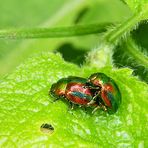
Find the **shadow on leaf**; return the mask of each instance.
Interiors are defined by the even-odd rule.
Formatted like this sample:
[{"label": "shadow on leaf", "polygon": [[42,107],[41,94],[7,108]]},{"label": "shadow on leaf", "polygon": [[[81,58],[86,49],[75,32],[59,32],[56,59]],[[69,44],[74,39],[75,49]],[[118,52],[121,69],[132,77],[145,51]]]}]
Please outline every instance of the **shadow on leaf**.
[{"label": "shadow on leaf", "polygon": [[66,43],[64,44],[63,44],[59,47],[58,48],[56,51],[60,52],[65,61],[66,61],[79,65],[79,66],[83,64],[85,60],[85,57],[87,53],[87,50],[77,48],[70,43]]}]

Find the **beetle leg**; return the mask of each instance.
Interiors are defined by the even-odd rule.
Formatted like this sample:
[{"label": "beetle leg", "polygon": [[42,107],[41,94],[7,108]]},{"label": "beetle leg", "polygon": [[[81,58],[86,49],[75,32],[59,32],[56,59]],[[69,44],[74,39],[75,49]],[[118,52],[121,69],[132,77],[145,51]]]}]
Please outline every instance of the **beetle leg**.
[{"label": "beetle leg", "polygon": [[83,106],[79,105],[80,108]]},{"label": "beetle leg", "polygon": [[57,97],[57,98],[52,101],[55,102],[62,98],[65,98],[65,95],[61,95],[63,96]]},{"label": "beetle leg", "polygon": [[107,111],[107,110],[106,106],[102,105],[103,110],[106,111]]},{"label": "beetle leg", "polygon": [[95,92],[94,97],[91,99],[94,100],[99,96],[101,91],[97,91],[99,92]]},{"label": "beetle leg", "polygon": [[105,105],[103,105],[100,101],[99,106],[105,111],[107,111],[107,109]]},{"label": "beetle leg", "polygon": [[100,105],[99,105],[95,108],[94,109],[92,112],[92,115],[96,110],[100,109],[104,109],[102,110],[107,111],[107,109],[105,105],[102,105],[100,102]]},{"label": "beetle leg", "polygon": [[95,111],[101,108],[102,107],[98,106],[95,108],[94,109],[92,112],[92,114],[95,112],[97,112]]},{"label": "beetle leg", "polygon": [[92,89],[97,90],[101,88],[99,87],[95,87],[89,86],[89,89]]},{"label": "beetle leg", "polygon": [[106,106],[101,103],[100,102],[100,106],[104,111],[108,111],[107,110]]},{"label": "beetle leg", "polygon": [[73,110],[74,108],[74,103],[70,102],[70,110]]},{"label": "beetle leg", "polygon": [[60,98],[59,97],[55,99],[52,101],[55,102],[59,100]]},{"label": "beetle leg", "polygon": [[87,112],[86,107],[84,107],[85,112]]},{"label": "beetle leg", "polygon": [[93,104],[97,102],[92,99],[89,103],[86,104],[89,106]]},{"label": "beetle leg", "polygon": [[100,92],[100,90],[92,99],[89,103],[86,104],[89,106],[93,104],[96,103],[95,99],[99,96]]},{"label": "beetle leg", "polygon": [[98,93],[97,91],[92,99],[93,100],[95,100],[100,94],[100,90]]}]

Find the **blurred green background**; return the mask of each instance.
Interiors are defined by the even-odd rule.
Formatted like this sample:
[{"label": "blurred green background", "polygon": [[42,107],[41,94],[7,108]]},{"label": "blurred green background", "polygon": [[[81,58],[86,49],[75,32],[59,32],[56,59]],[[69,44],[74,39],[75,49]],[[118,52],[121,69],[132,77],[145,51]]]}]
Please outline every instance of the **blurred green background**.
[{"label": "blurred green background", "polygon": [[[69,26],[77,24],[88,24],[100,22],[114,22],[120,23],[122,22],[132,15],[132,13],[128,7],[123,1],[117,0],[89,0],[91,1],[85,0],[29,0],[24,1],[16,0],[6,0],[4,1],[0,0],[0,29],[21,28],[46,27],[54,27]],[[89,50],[97,47],[99,43],[99,40],[102,36],[102,34],[96,34],[94,35],[90,35],[78,37],[63,38],[35,39],[19,39],[21,40],[0,39],[0,76],[1,78],[10,73],[14,70],[17,65],[18,65],[26,59],[34,54],[45,51],[49,51],[60,52],[65,60],[71,62],[75,63],[79,65],[83,64],[85,56]],[[145,37],[148,33],[148,24],[141,24],[138,29],[134,32],[134,36],[136,41],[139,45],[144,47],[146,52],[148,44]],[[114,60],[117,66],[124,66],[128,63],[120,62],[120,58],[116,58],[116,54],[115,52]]]}]

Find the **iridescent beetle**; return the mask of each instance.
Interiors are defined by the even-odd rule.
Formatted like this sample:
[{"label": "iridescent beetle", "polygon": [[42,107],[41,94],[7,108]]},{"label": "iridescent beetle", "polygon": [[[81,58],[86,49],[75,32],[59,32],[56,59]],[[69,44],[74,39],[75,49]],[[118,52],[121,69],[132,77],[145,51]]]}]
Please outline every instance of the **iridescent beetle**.
[{"label": "iridescent beetle", "polygon": [[[93,100],[93,96],[94,91],[93,89],[89,89],[89,87],[87,87],[87,82],[88,80],[84,78],[71,76],[67,78],[63,78],[58,81],[52,85],[51,90],[50,88],[50,93],[54,98],[55,96],[56,100],[61,99],[59,98],[64,98],[69,101],[73,109],[73,105],[76,104],[84,106],[95,106],[93,107],[99,106],[96,103],[96,102],[89,104],[90,101]],[[99,86],[98,89],[100,89]]]},{"label": "iridescent beetle", "polygon": [[114,80],[107,76],[103,73],[93,73],[88,79],[88,81],[89,85],[85,87],[89,87],[87,88],[91,89],[92,84],[93,86],[92,90],[93,89],[98,87],[102,89],[96,89],[96,93],[92,101],[87,104],[90,105],[95,103],[98,103],[98,107],[95,108],[95,110],[101,108],[108,112],[110,114],[115,113],[118,109],[119,106],[121,102],[121,94],[119,89],[117,85]]}]

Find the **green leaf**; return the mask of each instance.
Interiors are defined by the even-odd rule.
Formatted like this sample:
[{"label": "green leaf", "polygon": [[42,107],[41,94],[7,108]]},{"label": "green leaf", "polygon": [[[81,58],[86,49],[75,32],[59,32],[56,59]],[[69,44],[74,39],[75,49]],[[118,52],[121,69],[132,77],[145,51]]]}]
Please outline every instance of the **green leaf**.
[{"label": "green leaf", "polygon": [[[135,77],[131,76],[132,71],[127,68],[121,69],[112,69],[108,67],[100,68],[101,69],[87,67],[81,68],[69,63],[64,62],[59,54],[44,53],[35,57],[31,58],[23,64],[18,67],[16,71],[1,81],[0,90],[0,121],[1,125],[0,132],[0,147],[47,147],[51,146],[56,147],[122,147],[147,147],[147,136],[148,131],[147,122],[147,113],[148,99],[147,95],[148,87],[145,83],[141,82]],[[60,100],[54,103],[52,102],[54,98],[50,97],[48,94],[51,85],[62,77],[66,77],[70,75],[86,77],[95,72],[102,72],[113,78],[120,88],[122,96],[122,103],[117,113],[113,115],[108,115],[102,111],[98,111],[92,115],[90,108],[86,111],[82,108],[77,107],[72,111],[68,111],[68,105],[65,100]],[[52,134],[47,133],[47,134],[40,132],[40,126],[44,123],[50,123],[55,129]]]}]

